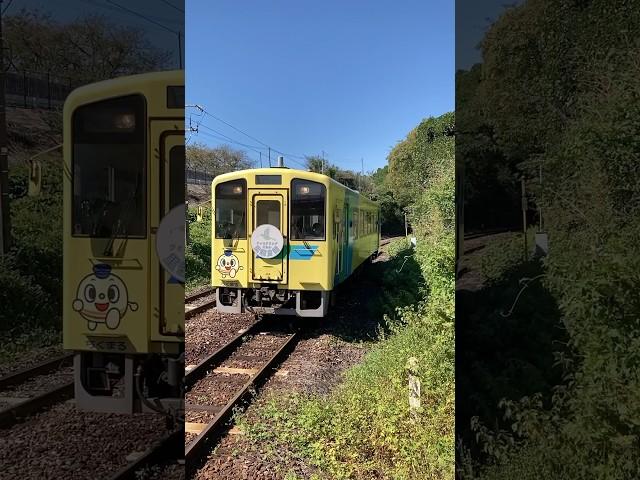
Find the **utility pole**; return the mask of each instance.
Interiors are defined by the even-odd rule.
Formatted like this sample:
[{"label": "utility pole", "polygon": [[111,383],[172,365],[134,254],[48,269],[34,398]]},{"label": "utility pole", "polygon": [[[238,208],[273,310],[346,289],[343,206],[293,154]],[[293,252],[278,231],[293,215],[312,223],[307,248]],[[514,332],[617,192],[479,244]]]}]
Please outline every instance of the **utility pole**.
[{"label": "utility pole", "polygon": [[271,149],[272,148],[268,147],[268,155],[269,165],[271,168],[271,162],[270,155]]},{"label": "utility pole", "polygon": [[10,210],[8,186],[8,141],[6,124],[5,85],[6,74],[4,66],[4,55],[2,25],[2,18],[3,2],[0,0],[0,256],[8,252],[11,246]]},{"label": "utility pole", "polygon": [[527,218],[526,214],[527,208],[527,202],[525,184],[525,179],[523,175],[521,178],[521,206],[522,210],[523,230],[524,259],[527,260],[528,255],[527,244]]},{"label": "utility pole", "polygon": [[325,153],[323,149],[322,151],[322,156],[321,169],[321,173],[324,174],[324,164],[325,160],[324,157]]},{"label": "utility pole", "polygon": [[260,162],[260,166],[262,169],[263,164],[262,166],[261,152],[260,150],[259,154]]},{"label": "utility pole", "polygon": [[182,49],[181,32],[179,31],[177,33],[178,39],[178,43],[179,63],[179,69],[181,69],[183,68],[182,61]]},{"label": "utility pole", "polygon": [[405,238],[408,238],[408,229],[407,214],[405,210],[404,215],[405,233]]}]

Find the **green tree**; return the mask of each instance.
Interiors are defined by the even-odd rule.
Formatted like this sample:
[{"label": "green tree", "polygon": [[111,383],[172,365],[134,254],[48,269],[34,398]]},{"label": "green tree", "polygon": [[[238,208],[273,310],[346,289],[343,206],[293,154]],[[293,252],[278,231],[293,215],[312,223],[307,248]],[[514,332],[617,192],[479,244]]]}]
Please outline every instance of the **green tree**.
[{"label": "green tree", "polygon": [[210,147],[201,143],[194,143],[186,146],[186,165],[188,169],[204,172],[214,176],[233,171],[247,169],[252,167],[252,163],[245,152],[241,150],[235,150],[225,145],[214,147]]},{"label": "green tree", "polygon": [[124,75],[139,73],[163,69],[167,66],[170,56],[169,52],[157,49],[146,39],[143,31],[113,23],[103,16],[91,15],[79,18],[68,23],[60,23],[52,19],[50,15],[37,11],[22,10],[4,19],[4,40],[8,53],[5,62],[16,69],[43,73],[48,72],[57,76],[68,78],[72,85],[80,85]]}]

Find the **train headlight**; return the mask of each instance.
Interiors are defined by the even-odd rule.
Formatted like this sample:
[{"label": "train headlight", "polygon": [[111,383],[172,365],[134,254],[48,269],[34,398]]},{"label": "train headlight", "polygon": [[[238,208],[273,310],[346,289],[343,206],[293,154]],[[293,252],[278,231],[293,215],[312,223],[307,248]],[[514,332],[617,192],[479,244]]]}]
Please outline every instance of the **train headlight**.
[{"label": "train headlight", "polygon": [[241,194],[243,190],[241,186],[234,186],[233,189],[233,193],[236,194]]},{"label": "train headlight", "polygon": [[310,193],[310,187],[307,185],[303,185],[299,187],[298,193],[302,195],[306,195]]}]

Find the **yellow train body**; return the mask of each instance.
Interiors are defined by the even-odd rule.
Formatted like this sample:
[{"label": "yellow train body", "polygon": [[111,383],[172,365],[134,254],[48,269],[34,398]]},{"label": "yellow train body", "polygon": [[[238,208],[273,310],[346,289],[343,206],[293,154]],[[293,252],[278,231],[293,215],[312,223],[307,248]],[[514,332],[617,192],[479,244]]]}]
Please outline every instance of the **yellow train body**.
[{"label": "yellow train body", "polygon": [[[76,365],[76,397],[83,388],[105,395],[110,389],[115,370],[131,384],[133,376],[132,370],[151,354],[179,357],[184,347],[184,71],[170,71],[128,76],[84,86],[71,93],[65,103],[63,117],[64,197],[63,234],[63,343],[65,349],[88,353]],[[116,407],[113,411],[134,411],[136,394],[130,394],[124,406]],[[104,401],[96,410],[111,410]]]},{"label": "yellow train body", "polygon": [[358,267],[377,252],[380,238],[379,223],[379,209],[376,203],[325,175],[282,167],[246,170],[220,175],[212,182],[212,285],[217,288],[217,307],[220,311],[238,313],[244,310],[315,317],[322,317],[327,313],[329,293]]},{"label": "yellow train body", "polygon": [[[167,87],[184,85],[183,72],[161,72],[120,78],[93,84],[75,90],[67,99],[64,109],[64,243],[63,290],[64,348],[72,350],[109,351],[124,353],[140,353],[176,349],[172,344],[183,343],[184,321],[183,305],[184,287],[178,282],[168,284],[168,277],[160,281],[160,275],[170,276],[161,266],[156,247],[157,234],[162,214],[167,212],[169,205],[159,205],[167,199],[172,148],[184,149],[184,105],[170,109],[167,104]],[[143,123],[131,128],[140,129],[140,172],[127,171],[128,182],[134,174],[141,173],[140,178],[133,179],[142,200],[142,205],[131,206],[123,186],[118,185],[117,170],[109,164],[109,158],[97,159],[105,164],[95,169],[96,176],[104,175],[105,182],[88,180],[84,186],[77,178],[84,168],[91,175],[92,165],[74,163],[74,158],[92,147],[78,146],[78,132],[74,130],[74,123],[80,109],[119,99],[133,97],[140,99],[140,118],[134,120]],[[77,213],[84,207],[78,204],[101,195],[119,197],[120,207],[114,202],[112,213],[108,206],[90,213],[110,215],[114,225],[133,208],[138,209],[140,226],[137,232],[116,231],[90,232],[91,226],[84,230]],[[111,107],[105,103],[105,109],[86,114],[86,122],[100,123],[98,116]],[[110,108],[126,122],[127,104],[123,103]],[[119,316],[108,324],[106,312],[115,308]],[[107,128],[97,124],[94,129],[97,142],[103,142],[99,135]],[[95,187],[105,187],[107,192],[95,191]],[[109,283],[118,289],[113,289],[109,300]],[[95,296],[105,294],[103,303]],[[102,143],[96,143],[96,149],[105,148]],[[87,131],[85,136],[90,138],[94,131]],[[74,180],[76,190],[85,186],[85,191],[74,191]],[[123,151],[112,150],[115,156]],[[116,131],[114,142],[120,140]]]}]

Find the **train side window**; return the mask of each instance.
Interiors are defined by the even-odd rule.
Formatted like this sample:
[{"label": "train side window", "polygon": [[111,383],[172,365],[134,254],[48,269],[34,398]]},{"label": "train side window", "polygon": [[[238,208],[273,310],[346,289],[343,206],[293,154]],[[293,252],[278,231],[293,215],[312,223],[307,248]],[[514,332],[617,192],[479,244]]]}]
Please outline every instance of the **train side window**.
[{"label": "train side window", "polygon": [[172,147],[169,153],[169,169],[170,173],[169,198],[169,210],[181,204],[185,203],[185,147],[182,145]]},{"label": "train side window", "polygon": [[358,209],[354,209],[353,228],[354,226],[354,238],[358,239],[359,235],[359,211]]},{"label": "train side window", "polygon": [[247,196],[246,180],[242,179],[238,179],[218,184],[215,190],[215,236],[219,239],[246,238],[246,220]]},{"label": "train side window", "polygon": [[290,233],[292,240],[325,240],[325,223],[326,188],[323,184],[311,181],[299,179],[293,179],[291,185],[291,210]]}]

